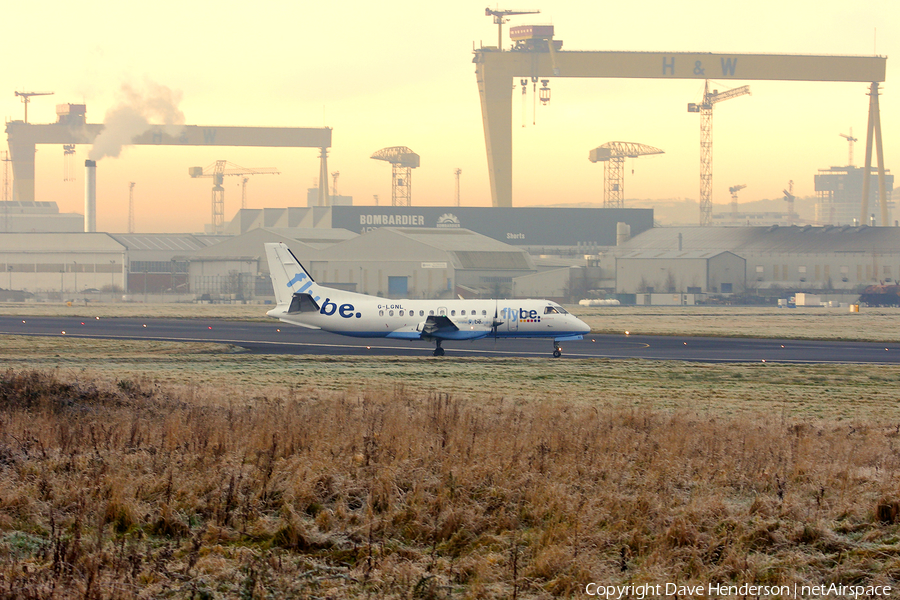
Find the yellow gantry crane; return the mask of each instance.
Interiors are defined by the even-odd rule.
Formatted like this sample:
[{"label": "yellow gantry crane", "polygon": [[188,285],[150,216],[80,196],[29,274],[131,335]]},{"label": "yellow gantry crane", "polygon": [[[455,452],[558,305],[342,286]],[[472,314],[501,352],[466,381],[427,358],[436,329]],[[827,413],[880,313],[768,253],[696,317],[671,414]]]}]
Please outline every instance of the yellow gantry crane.
[{"label": "yellow gantry crane", "polygon": [[603,208],[624,208],[624,174],[623,169],[625,158],[634,158],[647,155],[662,154],[663,150],[647,145],[632,142],[610,141],[590,151],[589,160],[595,163],[604,161],[604,195]]},{"label": "yellow gantry crane", "polygon": [[751,93],[749,86],[744,86],[719,93],[718,90],[709,91],[709,80],[706,79],[703,98],[701,104],[689,103],[687,108],[688,112],[696,112],[701,114],[700,154],[701,158],[700,211],[700,226],[707,226],[711,224],[712,204],[712,125],[713,107],[717,103]]},{"label": "yellow gantry crane", "polygon": [[[205,167],[189,167],[189,175],[193,178],[213,178],[212,199],[212,233],[219,234],[224,231],[224,191],[223,182],[225,176],[240,176],[269,174],[274,175],[281,174],[276,168],[245,168],[224,160],[219,160]],[[242,184],[242,208],[246,208],[246,187],[247,177],[243,177]]]}]

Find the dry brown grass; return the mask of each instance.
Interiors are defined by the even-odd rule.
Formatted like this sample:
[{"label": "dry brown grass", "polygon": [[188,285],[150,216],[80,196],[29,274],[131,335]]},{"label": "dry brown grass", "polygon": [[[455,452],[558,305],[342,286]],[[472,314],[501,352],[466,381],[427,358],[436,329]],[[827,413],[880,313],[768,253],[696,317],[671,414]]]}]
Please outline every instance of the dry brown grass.
[{"label": "dry brown grass", "polygon": [[[11,369],[0,375],[0,598],[269,598],[534,598],[580,596],[585,583],[745,582],[764,583],[896,582],[900,574],[897,514],[900,500],[897,395],[867,415],[838,419],[771,410],[721,410],[680,401],[669,407],[665,394],[639,402],[627,392],[626,377],[605,397],[572,389],[563,396],[541,386],[528,397],[504,395],[502,386],[489,391],[427,385],[370,363],[366,380],[325,387],[314,382],[220,387],[158,376],[94,374],[72,370]],[[758,370],[754,382],[790,391],[789,372]],[[726,404],[750,387],[723,386],[717,394]],[[659,379],[697,387],[686,370]],[[405,373],[438,362],[407,360]],[[292,368],[311,371],[319,367],[308,361]],[[622,363],[605,363],[610,374]],[[861,396],[878,394],[862,385]]]}]

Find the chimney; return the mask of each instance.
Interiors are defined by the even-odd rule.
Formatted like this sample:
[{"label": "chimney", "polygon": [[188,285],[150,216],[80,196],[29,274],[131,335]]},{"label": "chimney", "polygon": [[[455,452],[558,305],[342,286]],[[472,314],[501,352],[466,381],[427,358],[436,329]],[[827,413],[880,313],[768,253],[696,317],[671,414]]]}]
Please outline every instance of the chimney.
[{"label": "chimney", "polygon": [[85,160],[85,205],[84,224],[85,232],[96,232],[96,161],[90,160]]},{"label": "chimney", "polygon": [[616,228],[616,245],[619,246],[624,244],[630,239],[631,235],[631,230],[630,226],[626,223],[622,222],[618,222]]}]

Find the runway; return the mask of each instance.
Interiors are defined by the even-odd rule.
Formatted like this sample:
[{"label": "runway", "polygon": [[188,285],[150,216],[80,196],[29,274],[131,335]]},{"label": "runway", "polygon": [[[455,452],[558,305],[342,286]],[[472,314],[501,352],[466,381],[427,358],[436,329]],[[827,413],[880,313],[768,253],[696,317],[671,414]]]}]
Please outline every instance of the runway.
[{"label": "runway", "polygon": [[[552,359],[552,340],[511,339],[444,342],[445,356],[434,360],[452,360],[459,357],[509,357],[546,358],[550,360],[604,358],[615,359],[676,360],[713,363],[722,362],[834,363],[838,364],[871,363],[887,364],[900,362],[900,344],[736,338],[717,338],[623,335],[587,335],[583,340],[562,343],[562,359]],[[248,322],[207,319],[158,319],[51,317],[4,317],[0,318],[0,334],[184,342],[211,342],[235,345],[253,354],[395,356],[430,356],[434,345],[425,341],[410,342],[380,338],[354,338],[272,322]]]}]

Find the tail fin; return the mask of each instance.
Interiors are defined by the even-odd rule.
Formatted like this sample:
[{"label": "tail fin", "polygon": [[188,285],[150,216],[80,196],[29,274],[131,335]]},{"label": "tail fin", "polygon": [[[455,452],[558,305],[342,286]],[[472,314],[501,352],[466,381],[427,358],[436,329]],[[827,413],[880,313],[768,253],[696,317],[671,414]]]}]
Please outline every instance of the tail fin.
[{"label": "tail fin", "polygon": [[319,301],[321,288],[311,277],[285,244],[281,243],[266,243],[265,246],[272,283],[278,305],[290,305],[295,293],[309,293],[315,301]]}]

